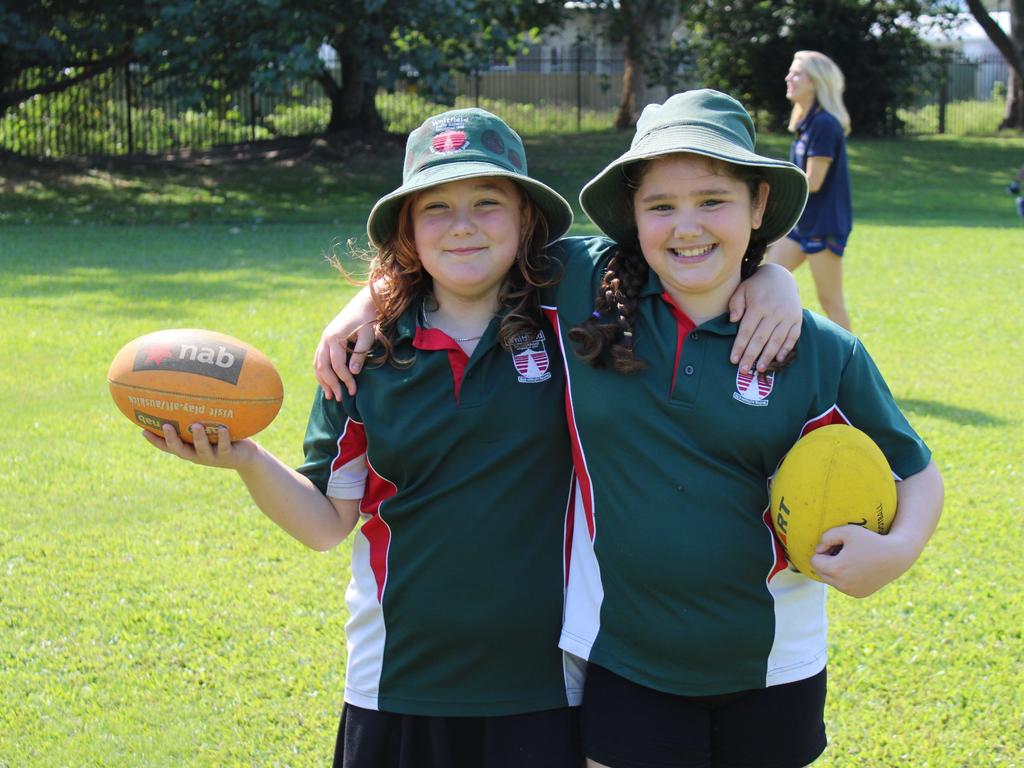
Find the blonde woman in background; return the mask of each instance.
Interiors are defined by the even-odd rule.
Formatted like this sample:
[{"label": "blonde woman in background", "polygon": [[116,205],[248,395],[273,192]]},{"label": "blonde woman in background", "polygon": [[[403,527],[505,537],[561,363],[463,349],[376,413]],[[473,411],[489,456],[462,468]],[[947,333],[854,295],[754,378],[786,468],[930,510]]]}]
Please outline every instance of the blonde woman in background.
[{"label": "blonde woman in background", "polygon": [[830,319],[850,331],[851,325],[842,290],[842,259],[852,224],[852,206],[845,137],[850,131],[850,119],[842,99],[845,83],[841,70],[830,58],[816,51],[797,51],[785,79],[787,97],[793,105],[788,128],[796,134],[790,158],[808,177],[810,194],[803,214],[793,230],[769,249],[766,260],[794,270],[805,261],[809,262],[821,308]]}]

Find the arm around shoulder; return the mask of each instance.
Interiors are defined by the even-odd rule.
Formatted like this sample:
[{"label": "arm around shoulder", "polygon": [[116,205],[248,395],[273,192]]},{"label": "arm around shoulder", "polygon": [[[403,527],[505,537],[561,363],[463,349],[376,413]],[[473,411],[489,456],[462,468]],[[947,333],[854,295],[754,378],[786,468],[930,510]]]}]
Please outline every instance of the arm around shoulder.
[{"label": "arm around shoulder", "polygon": [[[377,317],[377,311],[369,287],[363,287],[323,330],[314,357],[314,372],[318,382],[329,399],[341,400],[341,386],[346,388],[351,396],[356,390],[354,375],[360,371],[367,353],[373,345],[375,336],[373,324]],[[355,335],[355,344],[349,357],[347,341]]]},{"label": "arm around shoulder", "polygon": [[793,350],[801,332],[803,314],[796,282],[789,270],[779,265],[769,263],[760,265],[753,275],[740,283],[729,300],[730,322],[740,321],[730,358],[731,362],[739,365],[742,371],[749,372],[756,365],[757,370],[764,372],[773,361],[781,361]]}]

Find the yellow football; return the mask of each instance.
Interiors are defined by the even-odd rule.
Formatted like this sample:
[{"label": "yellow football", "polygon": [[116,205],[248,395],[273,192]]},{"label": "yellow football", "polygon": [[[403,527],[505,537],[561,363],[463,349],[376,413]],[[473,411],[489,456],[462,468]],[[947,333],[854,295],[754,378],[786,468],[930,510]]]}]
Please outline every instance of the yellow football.
[{"label": "yellow football", "polygon": [[799,571],[811,578],[820,580],[809,562],[823,533],[832,528],[849,524],[862,526],[881,534],[887,533],[896,511],[896,489],[893,475],[885,456],[871,438],[852,426],[835,424],[818,428],[800,438],[786,455],[771,484],[771,511],[774,528],[791,564]]}]

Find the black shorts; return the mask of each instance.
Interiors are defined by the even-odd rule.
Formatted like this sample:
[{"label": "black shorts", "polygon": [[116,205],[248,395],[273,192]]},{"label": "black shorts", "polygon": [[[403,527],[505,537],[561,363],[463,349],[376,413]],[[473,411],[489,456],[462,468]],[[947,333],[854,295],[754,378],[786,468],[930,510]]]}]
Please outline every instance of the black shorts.
[{"label": "black shorts", "polygon": [[826,691],[826,670],[812,677],[789,684],[715,696],[688,697],[664,693],[637,684],[591,663],[588,667],[581,717],[584,753],[589,758],[611,768],[802,768],[818,757],[825,748],[824,707]]},{"label": "black shorts", "polygon": [[334,759],[334,768],[581,768],[583,764],[579,733],[579,708],[571,707],[516,715],[489,717],[442,717],[405,715],[376,711],[345,704],[342,712]]}]

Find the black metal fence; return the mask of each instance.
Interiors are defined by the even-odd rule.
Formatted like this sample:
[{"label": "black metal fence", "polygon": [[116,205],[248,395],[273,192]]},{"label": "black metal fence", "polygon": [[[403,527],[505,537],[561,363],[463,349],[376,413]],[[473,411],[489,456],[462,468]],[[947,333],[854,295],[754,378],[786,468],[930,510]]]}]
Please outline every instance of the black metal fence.
[{"label": "black metal fence", "polygon": [[953,52],[943,52],[920,75],[921,88],[914,103],[896,111],[903,124],[903,132],[910,134],[984,135],[993,133],[1001,122],[1004,112],[1009,73],[1008,64],[1000,55],[968,59]]},{"label": "black metal fence", "polygon": [[[323,132],[330,118],[330,104],[319,85],[311,81],[288,83],[271,94],[247,88],[207,96],[205,109],[189,108],[174,95],[178,91],[166,80],[149,81],[135,66],[126,66],[59,93],[36,96],[0,116],[0,149],[29,156],[114,155],[161,152]],[[577,58],[523,68],[504,68],[455,77],[456,106],[482,106],[502,115],[516,130],[526,135],[607,129],[613,122],[621,93],[622,61]],[[994,132],[1002,116],[1008,70],[1003,58],[970,60],[947,54],[921,75],[920,99],[897,112],[907,134],[984,134]],[[412,85],[377,94],[377,107],[389,131],[406,132],[446,106],[428,100]],[[663,100],[668,93],[696,85],[681,74],[638,95],[639,103]]]}]

